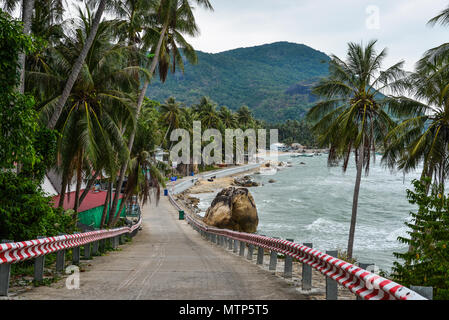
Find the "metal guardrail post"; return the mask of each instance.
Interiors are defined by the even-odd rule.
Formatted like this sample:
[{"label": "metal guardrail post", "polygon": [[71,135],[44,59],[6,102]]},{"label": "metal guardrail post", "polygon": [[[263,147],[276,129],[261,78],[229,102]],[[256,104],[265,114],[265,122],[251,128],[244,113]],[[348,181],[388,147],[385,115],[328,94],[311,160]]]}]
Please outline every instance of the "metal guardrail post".
[{"label": "metal guardrail post", "polygon": [[[305,263],[303,263],[302,268],[302,290],[311,290],[312,288],[312,267]],[[310,248],[314,247],[312,243],[304,243],[304,245]]]},{"label": "metal guardrail post", "polygon": [[[56,272],[60,273],[64,271],[65,265],[65,250],[61,250],[56,253]],[[65,235],[61,233],[59,236]]]},{"label": "metal guardrail post", "polygon": [[240,241],[240,250],[239,254],[240,256],[244,256],[244,254],[246,243]]},{"label": "metal guardrail post", "polygon": [[253,258],[254,245],[253,244],[249,244],[248,247],[247,258],[248,260],[252,260]]},{"label": "metal guardrail post", "polygon": [[92,255],[94,256],[98,254],[99,246],[99,241],[96,241],[92,243]]},{"label": "metal guardrail post", "polygon": [[[80,248],[79,246],[77,247],[72,248],[72,264],[75,265],[79,265],[80,261]],[[79,232],[75,232],[75,234],[79,234]]]},{"label": "metal guardrail post", "polygon": [[[358,266],[362,269],[366,270],[367,269],[371,266],[375,264],[373,263],[359,263]],[[358,295],[356,299],[359,300],[365,300],[361,297],[359,296]]]},{"label": "metal guardrail post", "polygon": [[276,270],[277,260],[277,252],[272,250],[270,253],[270,257],[269,270]]},{"label": "metal guardrail post", "polygon": [[[271,250],[270,255],[270,259],[269,270],[276,270],[277,260],[277,252],[273,250]],[[274,239],[279,239],[279,237],[274,237]]]},{"label": "metal guardrail post", "polygon": [[113,249],[117,249],[119,244],[119,236],[114,236],[112,239],[112,245]]},{"label": "metal guardrail post", "polygon": [[233,239],[232,238],[228,238],[228,250],[232,250],[233,248]]},{"label": "metal guardrail post", "polygon": [[429,300],[433,300],[433,287],[415,286],[411,286],[410,288],[411,290],[416,292]]},{"label": "metal guardrail post", "polygon": [[99,242],[99,251],[102,253],[104,253],[106,249],[106,239],[101,239]]},{"label": "metal guardrail post", "polygon": [[119,244],[121,245],[125,244],[124,234],[123,234],[118,237],[119,239]]},{"label": "metal guardrail post", "polygon": [[[338,300],[338,289],[337,282],[331,278],[330,277],[326,277],[326,300]],[[338,251],[333,250],[331,251],[326,251],[326,255],[327,254],[331,256],[336,257],[338,256]]]},{"label": "metal guardrail post", "polygon": [[86,243],[84,246],[84,259],[90,259],[91,255],[91,243]]},{"label": "metal guardrail post", "polygon": [[[36,257],[34,261],[34,281],[40,282],[43,281],[44,266],[45,260],[45,256],[39,256],[41,257]],[[36,238],[41,239],[45,238],[46,237],[39,236]]]},{"label": "metal guardrail post", "polygon": [[[0,296],[6,296],[8,295],[10,276],[10,272],[11,264],[7,263],[8,264],[0,264]],[[12,240],[7,240],[5,239],[0,242],[2,243],[8,243],[15,242]]]},{"label": "metal guardrail post", "polygon": [[234,240],[234,244],[233,251],[235,253],[237,253],[239,245],[239,240]]},{"label": "metal guardrail post", "polygon": [[263,264],[264,252],[264,248],[262,247],[258,247],[257,259],[257,263],[258,265],[262,265]]},{"label": "metal guardrail post", "polygon": [[[293,259],[291,256],[285,255],[284,264],[284,277],[287,278],[292,278]],[[294,242],[294,239],[286,239],[287,241]]]}]

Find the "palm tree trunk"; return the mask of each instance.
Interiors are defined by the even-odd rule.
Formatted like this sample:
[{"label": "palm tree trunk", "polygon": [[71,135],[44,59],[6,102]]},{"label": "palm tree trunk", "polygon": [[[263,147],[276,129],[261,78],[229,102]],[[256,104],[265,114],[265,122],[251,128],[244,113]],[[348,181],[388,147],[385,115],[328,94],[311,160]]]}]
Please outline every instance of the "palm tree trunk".
[{"label": "palm tree trunk", "polygon": [[83,201],[92,187],[94,183],[99,175],[101,171],[97,171],[93,177],[89,180],[84,191],[79,199],[79,205],[81,205]]},{"label": "palm tree trunk", "polygon": [[65,195],[67,187],[68,179],[66,175],[64,175],[62,179],[61,190],[61,192],[58,206],[59,208],[63,207],[64,202],[65,198]]},{"label": "palm tree trunk", "polygon": [[82,173],[83,157],[83,153],[81,150],[79,153],[80,160],[79,158],[77,169],[77,180],[75,196],[75,201],[74,208],[73,208],[75,212],[78,212],[79,204],[79,196],[81,187],[82,179]]},{"label": "palm tree trunk", "polygon": [[352,212],[348,243],[347,254],[348,259],[351,259],[353,254],[353,248],[355,232],[358,204],[359,193],[363,167],[364,151],[364,147],[362,142],[359,154],[357,164],[357,172],[355,185],[353,197],[353,201]]},{"label": "palm tree trunk", "polygon": [[[120,172],[119,178],[116,189],[112,206],[112,211],[110,211],[115,213],[117,206],[118,200],[124,179],[124,176],[127,169],[128,162],[126,160],[122,166]],[[166,22],[163,28],[156,48],[154,57],[151,65],[149,74],[152,76],[154,72],[157,65],[159,55],[162,44],[162,42],[168,28],[168,22]],[[137,103],[136,119],[138,119],[145,95],[150,82],[148,76],[145,80],[142,90],[140,92]],[[138,126],[136,126],[131,133],[128,142],[128,149],[130,153],[131,153],[136,132]],[[114,219],[110,219],[108,226],[111,227]]]},{"label": "palm tree trunk", "polygon": [[100,225],[100,229],[102,229],[103,228],[106,221],[106,218],[108,210],[110,200],[112,192],[112,186],[113,186],[112,182],[110,182],[108,188],[107,195],[105,201]]},{"label": "palm tree trunk", "polygon": [[[32,17],[34,6],[35,0],[22,0],[22,12],[23,32],[25,35],[29,35],[31,30]],[[25,85],[25,63],[26,57],[25,53],[20,53],[19,56],[18,61],[20,72],[20,78],[19,91],[22,95],[24,93]]]},{"label": "palm tree trunk", "polygon": [[112,228],[116,224],[120,217],[120,215],[126,203],[129,199],[131,195],[132,194],[127,194],[123,199],[122,197],[122,201],[120,205],[119,209],[117,213],[114,217],[114,219],[112,223]]},{"label": "palm tree trunk", "polygon": [[53,130],[62,112],[64,106],[69,96],[73,86],[78,76],[83,64],[86,57],[90,49],[96,35],[101,19],[107,0],[101,0],[99,5],[88,37],[80,54],[75,62],[72,70],[69,76],[61,96],[58,101],[54,112],[49,122],[48,127]]}]

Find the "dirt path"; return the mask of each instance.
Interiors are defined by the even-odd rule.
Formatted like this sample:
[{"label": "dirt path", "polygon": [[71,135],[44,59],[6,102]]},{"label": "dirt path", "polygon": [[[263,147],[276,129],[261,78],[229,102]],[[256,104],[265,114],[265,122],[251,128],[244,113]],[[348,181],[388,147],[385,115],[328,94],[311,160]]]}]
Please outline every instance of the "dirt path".
[{"label": "dirt path", "polygon": [[48,287],[38,287],[17,296],[18,299],[123,299],[187,299],[198,300],[221,299],[246,299],[250,300],[267,299],[307,299],[286,282],[243,258],[216,246],[204,240],[184,221],[177,220],[178,214],[166,197],[162,197],[158,207],[151,205],[145,207],[143,211],[143,228],[134,239],[132,243],[120,246],[121,251],[110,252],[107,256],[95,257],[85,271],[80,274],[80,290],[66,290],[64,279]]}]

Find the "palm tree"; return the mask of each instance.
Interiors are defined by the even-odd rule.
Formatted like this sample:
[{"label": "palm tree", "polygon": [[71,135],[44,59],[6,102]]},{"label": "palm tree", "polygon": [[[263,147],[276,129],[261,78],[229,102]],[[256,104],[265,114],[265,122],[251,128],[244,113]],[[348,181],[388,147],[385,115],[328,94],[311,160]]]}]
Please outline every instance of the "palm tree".
[{"label": "palm tree", "polygon": [[220,107],[219,116],[225,128],[230,128],[228,129],[236,128],[237,126],[237,120],[235,115],[230,109],[225,106]]},{"label": "palm tree", "polygon": [[405,72],[402,69],[403,62],[399,62],[386,70],[381,72],[382,63],[387,54],[385,49],[378,54],[375,49],[376,41],[370,41],[365,47],[361,44],[348,43],[347,62],[332,54],[329,66],[329,77],[322,80],[313,90],[314,94],[323,98],[307,113],[307,118],[314,123],[313,131],[318,135],[319,144],[326,147],[330,146],[328,165],[335,166],[343,159],[343,171],[346,172],[350,158],[350,154],[354,151],[357,170],[357,174],[355,183],[347,252],[349,258],[352,258],[360,185],[363,168],[368,175],[370,164],[370,156],[375,157],[375,150],[377,146],[382,144],[389,130],[394,126],[394,122],[386,112],[387,102],[382,93],[393,87],[395,81],[405,76]]},{"label": "palm tree", "polygon": [[[161,0],[156,9],[154,17],[154,24],[147,27],[148,30],[159,30],[159,36],[157,42],[151,42],[156,39],[154,33],[148,32],[145,41],[147,43],[153,43],[151,53],[153,58],[149,67],[149,76],[146,76],[143,86],[138,96],[137,103],[136,117],[139,117],[141,108],[150,82],[160,58],[161,52],[165,47],[163,44],[165,38],[166,40],[168,29],[172,34],[176,34],[175,30],[180,30],[180,33],[186,33],[192,36],[196,36],[198,29],[189,0]],[[121,170],[112,207],[113,211],[117,206],[119,195],[124,179],[125,173],[127,169],[127,163],[123,163]],[[210,10],[213,10],[209,0],[195,0],[196,3]],[[132,151],[136,131],[132,130],[128,140],[128,149]]]},{"label": "palm tree", "polygon": [[169,97],[164,104],[160,105],[161,123],[167,126],[167,130],[164,137],[163,141],[167,141],[166,140],[168,136],[171,131],[180,127],[181,117],[181,112],[180,103],[176,101],[174,97]]},{"label": "palm tree", "polygon": [[237,111],[237,120],[239,124],[240,125],[244,128],[246,128],[250,127],[253,123],[254,118],[253,120],[252,114],[248,107],[249,106],[243,105]]},{"label": "palm tree", "polygon": [[435,59],[430,62],[425,58],[417,64],[417,71],[411,74],[403,82],[403,90],[408,93],[407,97],[401,96],[394,99],[390,102],[390,112],[399,118],[406,118],[398,126],[391,131],[387,137],[389,147],[385,150],[383,161],[391,168],[397,167],[407,173],[416,169],[419,164],[423,164],[422,178],[428,178],[443,191],[445,183],[449,170],[449,121],[449,94],[447,90],[449,83],[449,70],[447,62],[442,59]]},{"label": "palm tree", "polygon": [[[128,153],[123,136],[126,127],[133,128],[135,121],[135,110],[132,105],[131,97],[125,93],[130,92],[134,86],[133,82],[132,71],[138,67],[131,68],[127,66],[127,48],[120,43],[112,43],[112,31],[115,21],[103,21],[98,28],[98,32],[88,53],[88,58],[84,61],[82,70],[69,96],[56,127],[61,133],[58,150],[59,155],[58,162],[62,168],[63,182],[61,199],[75,171],[77,178],[75,209],[79,207],[79,189],[82,179],[82,173],[85,168],[95,168],[97,172],[109,161],[107,167],[112,168],[117,155],[121,162],[128,158]],[[87,38],[93,22],[93,18],[88,9],[86,17],[80,8],[79,26],[73,37],[67,36],[63,43],[52,50],[52,56],[47,58],[47,72],[29,72],[30,82],[47,84],[42,95],[47,98],[37,104],[43,119],[48,119],[53,113],[55,105],[60,98],[60,90],[64,85],[66,77],[70,72],[72,63],[79,55],[79,51]]]},{"label": "palm tree", "polygon": [[[423,60],[430,62],[436,59],[441,59],[449,56],[449,43],[445,43],[429,50],[424,54]],[[429,19],[428,25],[433,26],[437,24],[441,24],[441,25],[445,26],[449,25],[449,6],[443,10],[436,16],[430,20]]]},{"label": "palm tree", "polygon": [[216,104],[211,101],[207,101],[209,102],[203,105],[202,104],[201,110],[198,115],[200,121],[203,128],[203,130],[212,129],[222,129],[223,125],[220,118],[219,114],[216,109]]},{"label": "palm tree", "polygon": [[105,0],[101,0],[98,7],[96,12],[95,17],[89,30],[89,34],[87,38],[82,44],[82,49],[73,65],[73,67],[68,77],[65,85],[61,95],[55,107],[54,112],[50,119],[47,126],[51,129],[55,128],[56,125],[60,117],[66,103],[71,93],[71,91],[77,79],[86,58],[88,54],[96,36],[98,30],[105,6],[107,1]]}]

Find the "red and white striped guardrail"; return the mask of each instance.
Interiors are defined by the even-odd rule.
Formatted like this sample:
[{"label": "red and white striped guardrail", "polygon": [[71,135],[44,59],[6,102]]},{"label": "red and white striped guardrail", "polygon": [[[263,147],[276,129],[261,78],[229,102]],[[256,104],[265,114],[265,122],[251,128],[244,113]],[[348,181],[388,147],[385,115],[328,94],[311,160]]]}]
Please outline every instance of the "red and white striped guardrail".
[{"label": "red and white striped guardrail", "polygon": [[[216,228],[204,224],[187,214],[186,217],[187,222],[196,228],[204,231],[210,233],[223,236],[249,244],[267,249],[290,256],[305,264],[310,266],[324,275],[331,278],[361,298],[367,300],[428,300],[417,293],[399,284],[363,269],[357,266],[337,258],[333,257],[318,250],[296,243],[285,240],[272,238],[264,236]],[[175,202],[173,198],[169,200]]]},{"label": "red and white striped guardrail", "polygon": [[141,226],[142,218],[136,224],[130,227],[124,227],[108,230],[100,230],[88,232],[69,235],[64,235],[10,243],[0,243],[0,264],[10,264],[46,255],[58,251],[81,246],[93,242],[133,232]]}]

